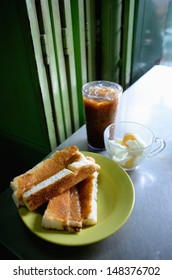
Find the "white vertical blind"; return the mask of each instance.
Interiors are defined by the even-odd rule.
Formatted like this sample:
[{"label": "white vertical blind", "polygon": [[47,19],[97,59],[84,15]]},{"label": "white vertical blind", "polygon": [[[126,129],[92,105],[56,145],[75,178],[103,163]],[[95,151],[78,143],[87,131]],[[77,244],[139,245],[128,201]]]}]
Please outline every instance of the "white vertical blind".
[{"label": "white vertical blind", "polygon": [[49,63],[50,71],[50,77],[51,79],[53,103],[55,120],[56,127],[59,139],[60,142],[64,140],[65,138],[65,132],[63,118],[62,106],[61,102],[60,93],[60,88],[58,76],[57,62],[55,54],[52,25],[51,23],[50,12],[48,2],[49,1],[41,0],[41,5],[43,20],[45,30],[45,34],[47,39],[47,48],[50,64]]},{"label": "white vertical blind", "polygon": [[[87,26],[86,21],[89,17],[89,7],[87,3],[91,1],[77,0],[30,0],[32,1],[26,0],[26,1],[30,23],[32,27],[32,36],[35,47],[35,57],[39,55],[42,59],[36,59],[38,70],[38,74],[40,78],[40,82],[49,133],[49,137],[54,138],[56,137],[56,142],[61,143],[66,138],[79,128],[83,119],[82,96],[81,89],[82,85],[87,81],[87,74],[91,72],[92,66],[96,64],[88,58],[88,46],[86,46],[86,34],[85,27]],[[47,65],[43,65],[43,56],[41,53],[40,38],[45,38]],[[89,55],[91,55],[91,45],[89,45]],[[91,23],[89,23],[89,27],[91,30]],[[53,139],[52,141],[52,147],[54,146]],[[39,29],[39,26],[43,26],[44,27]],[[37,20],[37,26],[34,24]],[[39,48],[35,45],[38,44]],[[89,70],[87,67],[89,64]],[[92,76],[89,74],[89,78]]]},{"label": "white vertical blind", "polygon": [[63,112],[64,120],[64,125],[67,138],[72,132],[71,114],[70,110],[69,97],[67,78],[65,64],[64,54],[62,38],[62,30],[60,16],[59,5],[58,0],[53,0],[55,1],[51,1],[51,13],[52,11],[51,18],[53,27],[54,41],[55,52],[56,56],[57,66],[57,73],[59,81],[59,88],[61,99],[61,104]]},{"label": "white vertical blind", "polygon": [[96,47],[95,43],[96,41],[96,28],[95,9],[95,5],[94,1],[90,0],[86,0],[85,7],[86,5],[86,45],[87,55],[87,59],[88,71],[87,69],[88,76],[88,80],[90,81],[95,79],[96,77],[96,63],[95,59],[96,55],[95,53]]},{"label": "white vertical blind", "polygon": [[35,0],[26,0],[26,3],[31,30],[31,34],[33,39],[33,44],[38,72],[38,73],[40,84],[42,95],[43,102],[45,113],[46,120],[48,133],[51,149],[55,148],[57,144],[55,133],[55,129],[53,120],[53,116],[51,103],[49,94],[49,90],[46,76],[46,72],[42,54],[41,44],[40,39],[40,35],[38,22],[35,4]]},{"label": "white vertical blind", "polygon": [[87,70],[86,49],[86,25],[85,12],[84,1],[82,0],[78,0],[79,18],[79,29],[80,41],[81,59],[81,66],[82,84],[84,84],[87,80]]}]

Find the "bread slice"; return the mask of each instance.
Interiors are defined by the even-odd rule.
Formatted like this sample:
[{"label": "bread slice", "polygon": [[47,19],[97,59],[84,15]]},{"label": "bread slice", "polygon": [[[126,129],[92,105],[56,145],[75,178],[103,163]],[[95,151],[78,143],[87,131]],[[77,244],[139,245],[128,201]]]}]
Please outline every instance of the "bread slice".
[{"label": "bread slice", "polygon": [[80,157],[75,161],[69,164],[68,166],[49,178],[34,186],[23,194],[23,200],[25,204],[30,211],[34,211],[36,209],[44,203],[48,201],[52,198],[58,195],[74,186],[78,183],[85,179],[89,176],[94,172],[100,168],[100,166],[92,161],[93,160],[88,159],[82,154],[80,152]]},{"label": "bread slice", "polygon": [[70,206],[70,189],[51,199],[48,204],[43,216],[42,221],[42,226],[47,229],[54,229],[61,230],[65,230],[67,225],[67,221],[69,220]]},{"label": "bread slice", "polygon": [[42,226],[47,229],[66,230],[70,232],[79,232],[82,227],[82,222],[80,205],[78,191],[78,187],[74,186],[56,197],[52,198],[48,204],[48,205],[44,213],[42,220]]},{"label": "bread slice", "polygon": [[81,210],[80,204],[78,191],[78,187],[77,186],[73,186],[75,187],[70,188],[70,216],[69,220],[67,224],[67,230],[71,232],[75,231],[79,232],[82,227],[82,223]]},{"label": "bread slice", "polygon": [[10,185],[14,192],[13,194],[13,198],[17,206],[22,205],[24,205],[23,198],[23,193],[28,190],[32,188],[35,184],[36,185],[50,177],[66,167],[69,163],[75,160],[78,156],[78,148],[75,146],[70,146],[70,147],[63,149],[64,150],[54,152],[48,159],[44,160],[31,169],[29,170],[25,173],[16,177],[11,181]]},{"label": "bread slice", "polygon": [[87,226],[96,224],[97,222],[97,204],[98,184],[98,174],[99,174],[96,170],[94,173],[89,176],[89,177],[82,181],[78,184],[79,196],[81,209],[81,213],[83,226]]}]

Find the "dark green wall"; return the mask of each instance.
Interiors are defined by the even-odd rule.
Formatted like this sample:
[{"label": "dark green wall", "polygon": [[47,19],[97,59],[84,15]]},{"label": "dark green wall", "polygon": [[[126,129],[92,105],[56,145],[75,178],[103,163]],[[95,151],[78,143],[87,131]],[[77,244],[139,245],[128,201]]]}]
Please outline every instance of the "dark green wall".
[{"label": "dark green wall", "polygon": [[0,191],[9,185],[9,181],[15,176],[28,169],[42,159],[46,154],[50,152],[50,148],[42,101],[34,55],[28,17],[24,0],[6,0],[1,3],[0,16],[0,32],[1,36],[0,51],[0,124],[0,142],[1,168],[3,168],[0,178]]}]

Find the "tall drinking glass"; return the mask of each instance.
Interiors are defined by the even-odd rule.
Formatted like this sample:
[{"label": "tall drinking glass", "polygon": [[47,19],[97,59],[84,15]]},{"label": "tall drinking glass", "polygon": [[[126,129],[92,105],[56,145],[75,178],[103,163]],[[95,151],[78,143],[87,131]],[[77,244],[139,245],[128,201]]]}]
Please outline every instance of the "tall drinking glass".
[{"label": "tall drinking glass", "polygon": [[120,97],[122,92],[123,92],[123,88],[118,84],[113,82],[107,81],[93,81],[83,85],[82,89],[83,101],[85,112],[85,117],[87,133],[88,145],[91,150],[101,150],[105,149],[104,143],[104,139],[103,134],[106,127],[110,124],[115,122],[119,104]]}]

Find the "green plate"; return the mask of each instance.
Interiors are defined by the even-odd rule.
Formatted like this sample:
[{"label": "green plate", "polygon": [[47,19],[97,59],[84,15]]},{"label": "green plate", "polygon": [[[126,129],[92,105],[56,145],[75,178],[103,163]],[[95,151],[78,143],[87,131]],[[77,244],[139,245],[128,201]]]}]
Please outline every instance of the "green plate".
[{"label": "green plate", "polygon": [[30,212],[24,207],[19,208],[19,213],[23,221],[28,228],[36,235],[41,238],[45,240],[53,243],[58,244],[69,246],[76,246],[85,245],[97,242],[102,240],[115,233],[118,229],[122,227],[129,217],[133,209],[135,196],[134,192],[134,188],[132,183],[127,173],[119,166],[112,160],[101,155],[89,152],[82,152],[86,155],[94,157],[96,161],[101,167],[98,179],[98,220],[96,225],[85,228],[79,233],[70,233],[62,231],[52,230],[47,230],[43,228],[41,224],[42,216],[40,213]]}]

